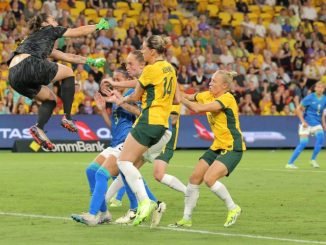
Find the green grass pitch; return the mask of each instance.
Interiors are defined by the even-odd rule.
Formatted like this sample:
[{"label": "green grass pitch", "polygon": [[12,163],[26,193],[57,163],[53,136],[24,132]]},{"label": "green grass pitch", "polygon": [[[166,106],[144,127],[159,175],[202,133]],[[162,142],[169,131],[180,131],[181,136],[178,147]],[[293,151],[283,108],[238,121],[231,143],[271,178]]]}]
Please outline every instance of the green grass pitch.
[{"label": "green grass pitch", "polygon": [[[294,244],[298,243],[315,244],[326,244],[326,155],[324,149],[319,156],[320,169],[312,169],[309,165],[310,150],[304,151],[297,162],[299,170],[286,170],[284,167],[292,151],[287,150],[262,150],[256,151],[250,150],[245,153],[240,164],[230,177],[223,180],[234,199],[242,207],[243,212],[234,226],[227,229],[223,227],[226,211],[222,202],[202,184],[200,191],[200,198],[193,216],[193,227],[185,231],[169,229],[167,225],[173,223],[182,217],[184,200],[183,195],[156,182],[152,177],[152,168],[150,164],[145,165],[141,171],[152,190],[159,199],[167,203],[167,210],[158,229],[150,229],[146,227],[138,227],[113,225],[106,225],[91,227],[75,223],[69,219],[71,213],[87,212],[89,201],[88,187],[85,175],[85,168],[97,154],[82,153],[48,154],[16,154],[6,151],[0,151],[0,244],[144,244],[195,244]],[[179,177],[185,184],[198,158],[205,151],[177,151],[167,172]],[[120,217],[128,208],[127,197],[123,198],[123,207],[110,208],[114,218]],[[38,214],[41,217],[31,217]]]}]

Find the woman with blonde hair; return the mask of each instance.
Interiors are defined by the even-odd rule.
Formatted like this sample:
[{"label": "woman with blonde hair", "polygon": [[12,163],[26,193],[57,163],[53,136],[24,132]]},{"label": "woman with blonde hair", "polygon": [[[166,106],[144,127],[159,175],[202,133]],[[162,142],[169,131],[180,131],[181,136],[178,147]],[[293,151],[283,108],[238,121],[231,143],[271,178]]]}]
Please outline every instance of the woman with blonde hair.
[{"label": "woman with blonde hair", "polygon": [[234,202],[226,187],[219,180],[226,176],[229,176],[241,160],[243,153],[246,149],[240,128],[238,109],[237,103],[234,97],[229,91],[236,72],[231,71],[219,70],[213,76],[209,86],[209,91],[199,93],[192,95],[186,95],[180,100],[185,106],[197,113],[202,112],[206,112],[208,120],[214,135],[214,139],[213,143],[210,147],[200,158],[198,163],[189,179],[185,197],[185,206],[183,218],[174,225],[178,227],[188,227],[192,226],[192,213],[199,197],[199,185],[204,181],[211,191],[222,200],[223,200],[228,210],[227,218],[224,227],[228,227],[234,224],[241,212],[241,208]]}]

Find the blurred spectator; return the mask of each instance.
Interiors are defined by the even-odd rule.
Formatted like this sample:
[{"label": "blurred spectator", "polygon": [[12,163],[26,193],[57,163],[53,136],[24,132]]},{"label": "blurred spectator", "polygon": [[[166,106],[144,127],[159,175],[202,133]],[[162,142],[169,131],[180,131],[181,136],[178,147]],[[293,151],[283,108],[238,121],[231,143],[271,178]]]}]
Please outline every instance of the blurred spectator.
[{"label": "blurred spectator", "polygon": [[244,115],[252,115],[256,114],[257,108],[255,104],[252,100],[251,94],[250,93],[246,93],[241,103],[240,101],[239,108],[240,112]]},{"label": "blurred spectator", "polygon": [[207,83],[208,81],[204,74],[203,69],[204,68],[198,67],[196,75],[193,75],[191,78],[192,84],[194,88],[195,88],[199,91],[205,90],[207,87]]},{"label": "blurred spectator", "polygon": [[315,8],[311,5],[311,0],[306,0],[304,3],[303,7],[301,9],[301,17],[304,21],[305,20],[313,21],[317,19],[317,12]]},{"label": "blurred spectator", "polygon": [[93,98],[95,94],[99,89],[99,84],[95,81],[94,76],[92,73],[89,73],[88,78],[89,79],[85,81],[83,88],[83,90],[86,96],[90,97],[88,98]]},{"label": "blurred spectator", "polygon": [[241,0],[239,0],[236,4],[237,11],[240,12],[244,13],[248,13],[249,11],[247,4]]}]

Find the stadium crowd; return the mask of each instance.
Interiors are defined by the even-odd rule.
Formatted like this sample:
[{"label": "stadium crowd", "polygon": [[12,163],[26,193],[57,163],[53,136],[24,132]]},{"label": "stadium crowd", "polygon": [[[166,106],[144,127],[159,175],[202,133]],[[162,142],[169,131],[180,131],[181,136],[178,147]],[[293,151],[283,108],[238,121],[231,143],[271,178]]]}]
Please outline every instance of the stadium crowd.
[{"label": "stadium crowd", "polygon": [[[117,27],[109,31],[100,31],[95,34],[80,38],[68,39],[61,38],[56,44],[58,49],[67,52],[95,58],[103,57],[107,61],[103,70],[80,64],[72,67],[75,73],[75,93],[72,114],[98,114],[94,101],[94,93],[99,90],[100,79],[111,77],[114,70],[123,64],[128,53],[141,47],[143,38],[155,34],[171,36],[172,43],[166,54],[168,60],[178,68],[178,81],[182,90],[189,94],[207,89],[212,74],[218,69],[235,70],[238,74],[234,81],[232,90],[238,101],[241,115],[293,115],[295,107],[303,97],[309,93],[318,80],[326,81],[326,3],[322,0],[308,1],[294,0],[238,0],[206,0],[164,1],[153,0],[145,1],[129,0],[125,1],[105,0],[86,0],[86,2],[77,0],[47,0],[43,2],[39,0],[0,0],[0,114],[37,114],[39,103],[21,96],[8,86],[8,67],[6,62],[11,53],[24,38],[27,31],[27,21],[39,11],[47,12],[56,17],[61,25],[67,27],[77,27],[82,25],[95,23],[101,16],[118,19]],[[54,113],[63,114],[59,80],[52,88],[58,96],[58,102]],[[183,108],[182,114],[192,113]]]}]

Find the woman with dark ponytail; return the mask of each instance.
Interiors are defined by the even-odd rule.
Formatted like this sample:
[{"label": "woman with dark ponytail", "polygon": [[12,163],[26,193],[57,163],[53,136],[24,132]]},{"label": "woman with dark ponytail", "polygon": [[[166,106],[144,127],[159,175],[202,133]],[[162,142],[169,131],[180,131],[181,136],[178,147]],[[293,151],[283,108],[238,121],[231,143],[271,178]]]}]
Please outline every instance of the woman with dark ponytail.
[{"label": "woman with dark ponytail", "polygon": [[94,59],[72,54],[64,53],[54,48],[55,41],[61,37],[74,37],[85,36],[93,32],[100,30],[106,30],[112,27],[114,23],[110,23],[105,19],[101,19],[99,23],[95,25],[88,25],[75,28],[66,28],[58,25],[54,17],[45,13],[40,13],[32,18],[28,23],[29,31],[29,35],[25,38],[14,52],[8,62],[9,68],[9,83],[17,92],[29,98],[43,101],[39,109],[37,124],[30,128],[30,132],[35,141],[45,148],[50,150],[54,148],[52,142],[48,139],[43,130],[44,126],[49,120],[56,105],[56,95],[46,86],[51,82],[58,81],[62,81],[61,97],[64,105],[64,115],[61,122],[63,127],[72,132],[77,132],[77,128],[74,124],[71,118],[71,109],[74,93],[74,73],[70,67],[47,60],[48,57],[66,62],[87,64],[97,67],[104,66],[105,59]]}]

